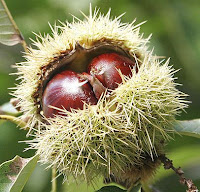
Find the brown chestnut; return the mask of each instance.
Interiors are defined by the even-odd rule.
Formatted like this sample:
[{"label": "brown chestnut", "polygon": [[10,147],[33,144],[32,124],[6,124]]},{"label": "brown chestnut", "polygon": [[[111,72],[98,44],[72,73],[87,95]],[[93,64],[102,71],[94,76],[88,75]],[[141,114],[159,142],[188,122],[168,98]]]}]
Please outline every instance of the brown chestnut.
[{"label": "brown chestnut", "polygon": [[133,61],[127,57],[120,55],[116,53],[104,53],[106,54],[102,54],[94,58],[91,62],[88,67],[88,73],[95,76],[103,85],[105,87],[113,90],[114,89],[118,87],[118,86],[122,81],[119,71],[120,70],[123,75],[127,76],[131,76],[132,74],[132,69],[135,68],[135,61]]},{"label": "brown chestnut", "polygon": [[64,108],[69,111],[71,111],[72,107],[74,109],[83,109],[84,102],[93,105],[97,103],[97,100],[94,94],[91,86],[88,82],[88,81],[81,78],[80,75],[72,71],[67,70],[59,73],[54,76],[48,83],[44,91],[42,99],[42,106],[45,118],[46,117],[52,117],[56,114],[61,114],[62,116],[62,112],[56,109],[51,107],[52,106],[54,107],[63,109]]}]

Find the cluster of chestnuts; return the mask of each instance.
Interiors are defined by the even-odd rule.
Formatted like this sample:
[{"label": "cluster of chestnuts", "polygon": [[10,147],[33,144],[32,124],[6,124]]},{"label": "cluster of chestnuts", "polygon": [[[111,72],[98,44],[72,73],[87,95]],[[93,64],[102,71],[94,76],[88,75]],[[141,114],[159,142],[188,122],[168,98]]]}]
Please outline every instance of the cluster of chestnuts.
[{"label": "cluster of chestnuts", "polygon": [[114,53],[107,53],[96,56],[89,64],[87,72],[79,73],[70,70],[66,70],[61,72],[53,77],[48,83],[43,94],[42,104],[43,108],[44,115],[47,117],[52,117],[60,112],[55,108],[63,108],[69,111],[72,109],[83,109],[84,102],[88,104],[93,105],[97,104],[98,100],[105,91],[107,89],[112,90],[118,87],[118,85],[122,82],[122,78],[120,74],[131,77],[132,71],[136,66],[134,61],[125,56]]}]

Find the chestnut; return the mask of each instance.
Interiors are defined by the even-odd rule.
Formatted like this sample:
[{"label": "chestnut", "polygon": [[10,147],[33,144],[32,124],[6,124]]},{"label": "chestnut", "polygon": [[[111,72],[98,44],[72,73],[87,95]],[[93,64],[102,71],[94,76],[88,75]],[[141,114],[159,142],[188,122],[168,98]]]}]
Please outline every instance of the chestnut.
[{"label": "chestnut", "polygon": [[106,54],[102,54],[94,58],[93,59],[89,65],[88,68],[88,73],[94,75],[104,86],[105,87],[113,90],[114,89],[118,87],[118,86],[122,81],[119,71],[120,70],[123,75],[128,76],[130,77],[132,74],[132,69],[135,68],[135,61],[133,61],[127,57],[120,55],[116,53],[104,53]]},{"label": "chestnut", "polygon": [[63,115],[61,111],[56,109],[56,108],[65,109],[69,111],[73,108],[74,109],[83,109],[84,102],[93,105],[97,103],[97,100],[92,90],[92,88],[88,81],[81,78],[80,75],[75,72],[67,70],[65,70],[55,75],[48,83],[43,93],[42,101],[42,105],[44,116],[48,118],[48,117],[52,117],[57,114]]}]

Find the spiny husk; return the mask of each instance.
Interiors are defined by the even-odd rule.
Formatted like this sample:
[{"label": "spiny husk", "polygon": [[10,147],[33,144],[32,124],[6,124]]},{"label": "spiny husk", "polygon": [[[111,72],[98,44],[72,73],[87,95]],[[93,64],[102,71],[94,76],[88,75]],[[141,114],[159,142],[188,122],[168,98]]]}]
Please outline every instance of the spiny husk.
[{"label": "spiny husk", "polygon": [[106,95],[100,99],[97,105],[93,106],[85,105],[85,110],[76,110],[69,112],[65,110],[61,110],[66,116],[58,116],[48,120],[49,124],[45,126],[46,129],[36,136],[35,140],[31,142],[33,148],[39,149],[37,151],[41,158],[41,162],[46,163],[50,162],[52,166],[57,166],[59,171],[65,175],[73,174],[75,177],[79,176],[83,176],[89,181],[99,175],[107,177],[111,174],[117,175],[121,175],[128,171],[140,168],[142,175],[137,174],[137,178],[132,178],[131,183],[143,175],[145,179],[148,174],[144,170],[146,158],[151,157],[152,163],[163,151],[162,141],[170,139],[169,133],[173,131],[172,124],[175,120],[175,115],[179,113],[186,105],[183,99],[186,95],[176,89],[173,76],[174,70],[168,66],[168,61],[161,65],[158,61],[146,58],[139,69],[138,73],[132,72],[132,77],[130,78],[123,76],[123,82],[117,89],[113,90],[112,94],[109,99]]},{"label": "spiny husk", "polygon": [[[160,63],[147,49],[146,44],[150,38],[144,39],[139,33],[139,25],[121,23],[119,18],[110,19],[110,12],[104,16],[95,11],[93,15],[91,10],[90,15],[85,17],[84,21],[74,19],[73,24],[67,23],[61,27],[55,26],[52,37],[48,35],[44,38],[39,36],[40,40],[34,42],[38,49],[29,48],[30,52],[24,56],[27,61],[17,65],[19,78],[21,82],[17,87],[14,94],[20,101],[19,105],[24,113],[22,118],[26,117],[30,118],[27,125],[32,129],[37,125],[34,135],[36,139],[29,141],[30,148],[37,149],[37,153],[40,157],[41,162],[48,163],[53,167],[57,167],[60,172],[66,176],[73,174],[76,178],[83,177],[89,182],[99,175],[106,177],[114,174],[122,183],[124,179],[129,181],[126,187],[140,179],[145,179],[148,175],[152,175],[158,163],[157,159],[163,151],[163,142],[170,138],[170,134],[173,130],[172,125],[175,120],[175,115],[179,114],[181,110],[187,106],[184,100],[186,95],[175,88],[176,84],[173,75],[176,72],[168,65],[169,60],[164,63]],[[45,119],[38,111],[39,106],[35,105],[34,94],[37,90],[42,74],[41,69],[46,66],[63,52],[67,50],[71,51],[75,50],[77,42],[84,48],[91,48],[95,42],[104,40],[118,46],[127,51],[129,55],[136,59],[136,63],[138,67],[138,72],[132,71],[132,75],[131,79],[121,74],[123,80],[117,89],[113,90],[109,96],[106,92],[101,98],[96,105],[91,106],[86,104],[83,110],[74,110],[70,112],[63,109],[59,109],[67,116],[62,116],[58,115],[51,119]],[[152,163],[148,163],[150,158]],[[139,60],[136,55],[139,55]]]}]

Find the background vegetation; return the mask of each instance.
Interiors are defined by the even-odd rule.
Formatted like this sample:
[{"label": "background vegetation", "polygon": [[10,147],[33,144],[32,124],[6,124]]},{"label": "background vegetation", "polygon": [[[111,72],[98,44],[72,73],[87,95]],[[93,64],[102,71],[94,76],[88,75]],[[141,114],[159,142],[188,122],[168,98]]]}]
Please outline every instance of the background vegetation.
[{"label": "background vegetation", "polygon": [[[175,0],[161,0],[157,1],[149,0],[142,0],[138,1],[134,0],[67,0],[19,0],[15,1],[11,0],[6,0],[7,5],[24,37],[28,44],[32,43],[29,38],[35,39],[33,32],[44,34],[51,32],[48,23],[53,24],[58,20],[63,22],[66,20],[72,21],[71,14],[84,18],[79,11],[80,10],[87,14],[89,10],[89,3],[92,2],[92,6],[100,7],[100,11],[106,13],[111,6],[112,10],[112,15],[117,16],[126,12],[122,19],[123,22],[130,22],[137,17],[137,23],[147,20],[146,24],[142,25],[141,30],[146,38],[151,32],[153,35],[151,40],[150,47],[154,49],[157,55],[165,56],[171,58],[171,64],[176,69],[181,69],[176,75],[178,78],[177,82],[184,84],[179,89],[190,95],[187,100],[192,101],[189,108],[178,119],[189,119],[200,118],[200,76],[200,0],[183,0],[179,1]],[[175,161],[173,165],[182,167],[186,172],[186,176],[192,178],[197,186],[200,187],[200,140],[188,137],[176,136],[174,140],[170,142],[166,149],[168,156]],[[27,146],[23,143],[19,143],[19,141],[27,140],[25,131],[17,129],[15,125],[8,122],[0,121],[0,164],[5,161],[11,159],[17,154],[23,157],[29,157],[34,154],[34,151],[22,152]],[[16,71],[11,66],[17,62],[23,61],[21,44],[11,47],[0,45],[0,105],[9,101],[10,97],[8,88],[15,86],[15,77],[8,74]],[[38,166],[23,191],[26,192],[45,192],[50,191],[50,182],[51,176],[49,170],[44,170],[46,166]],[[156,175],[155,183],[154,187],[162,191],[184,191],[185,187],[181,188],[176,175],[171,171],[165,171],[162,167]],[[59,192],[65,187],[69,189],[69,187],[59,185]],[[63,179],[59,178],[60,185]]]}]

